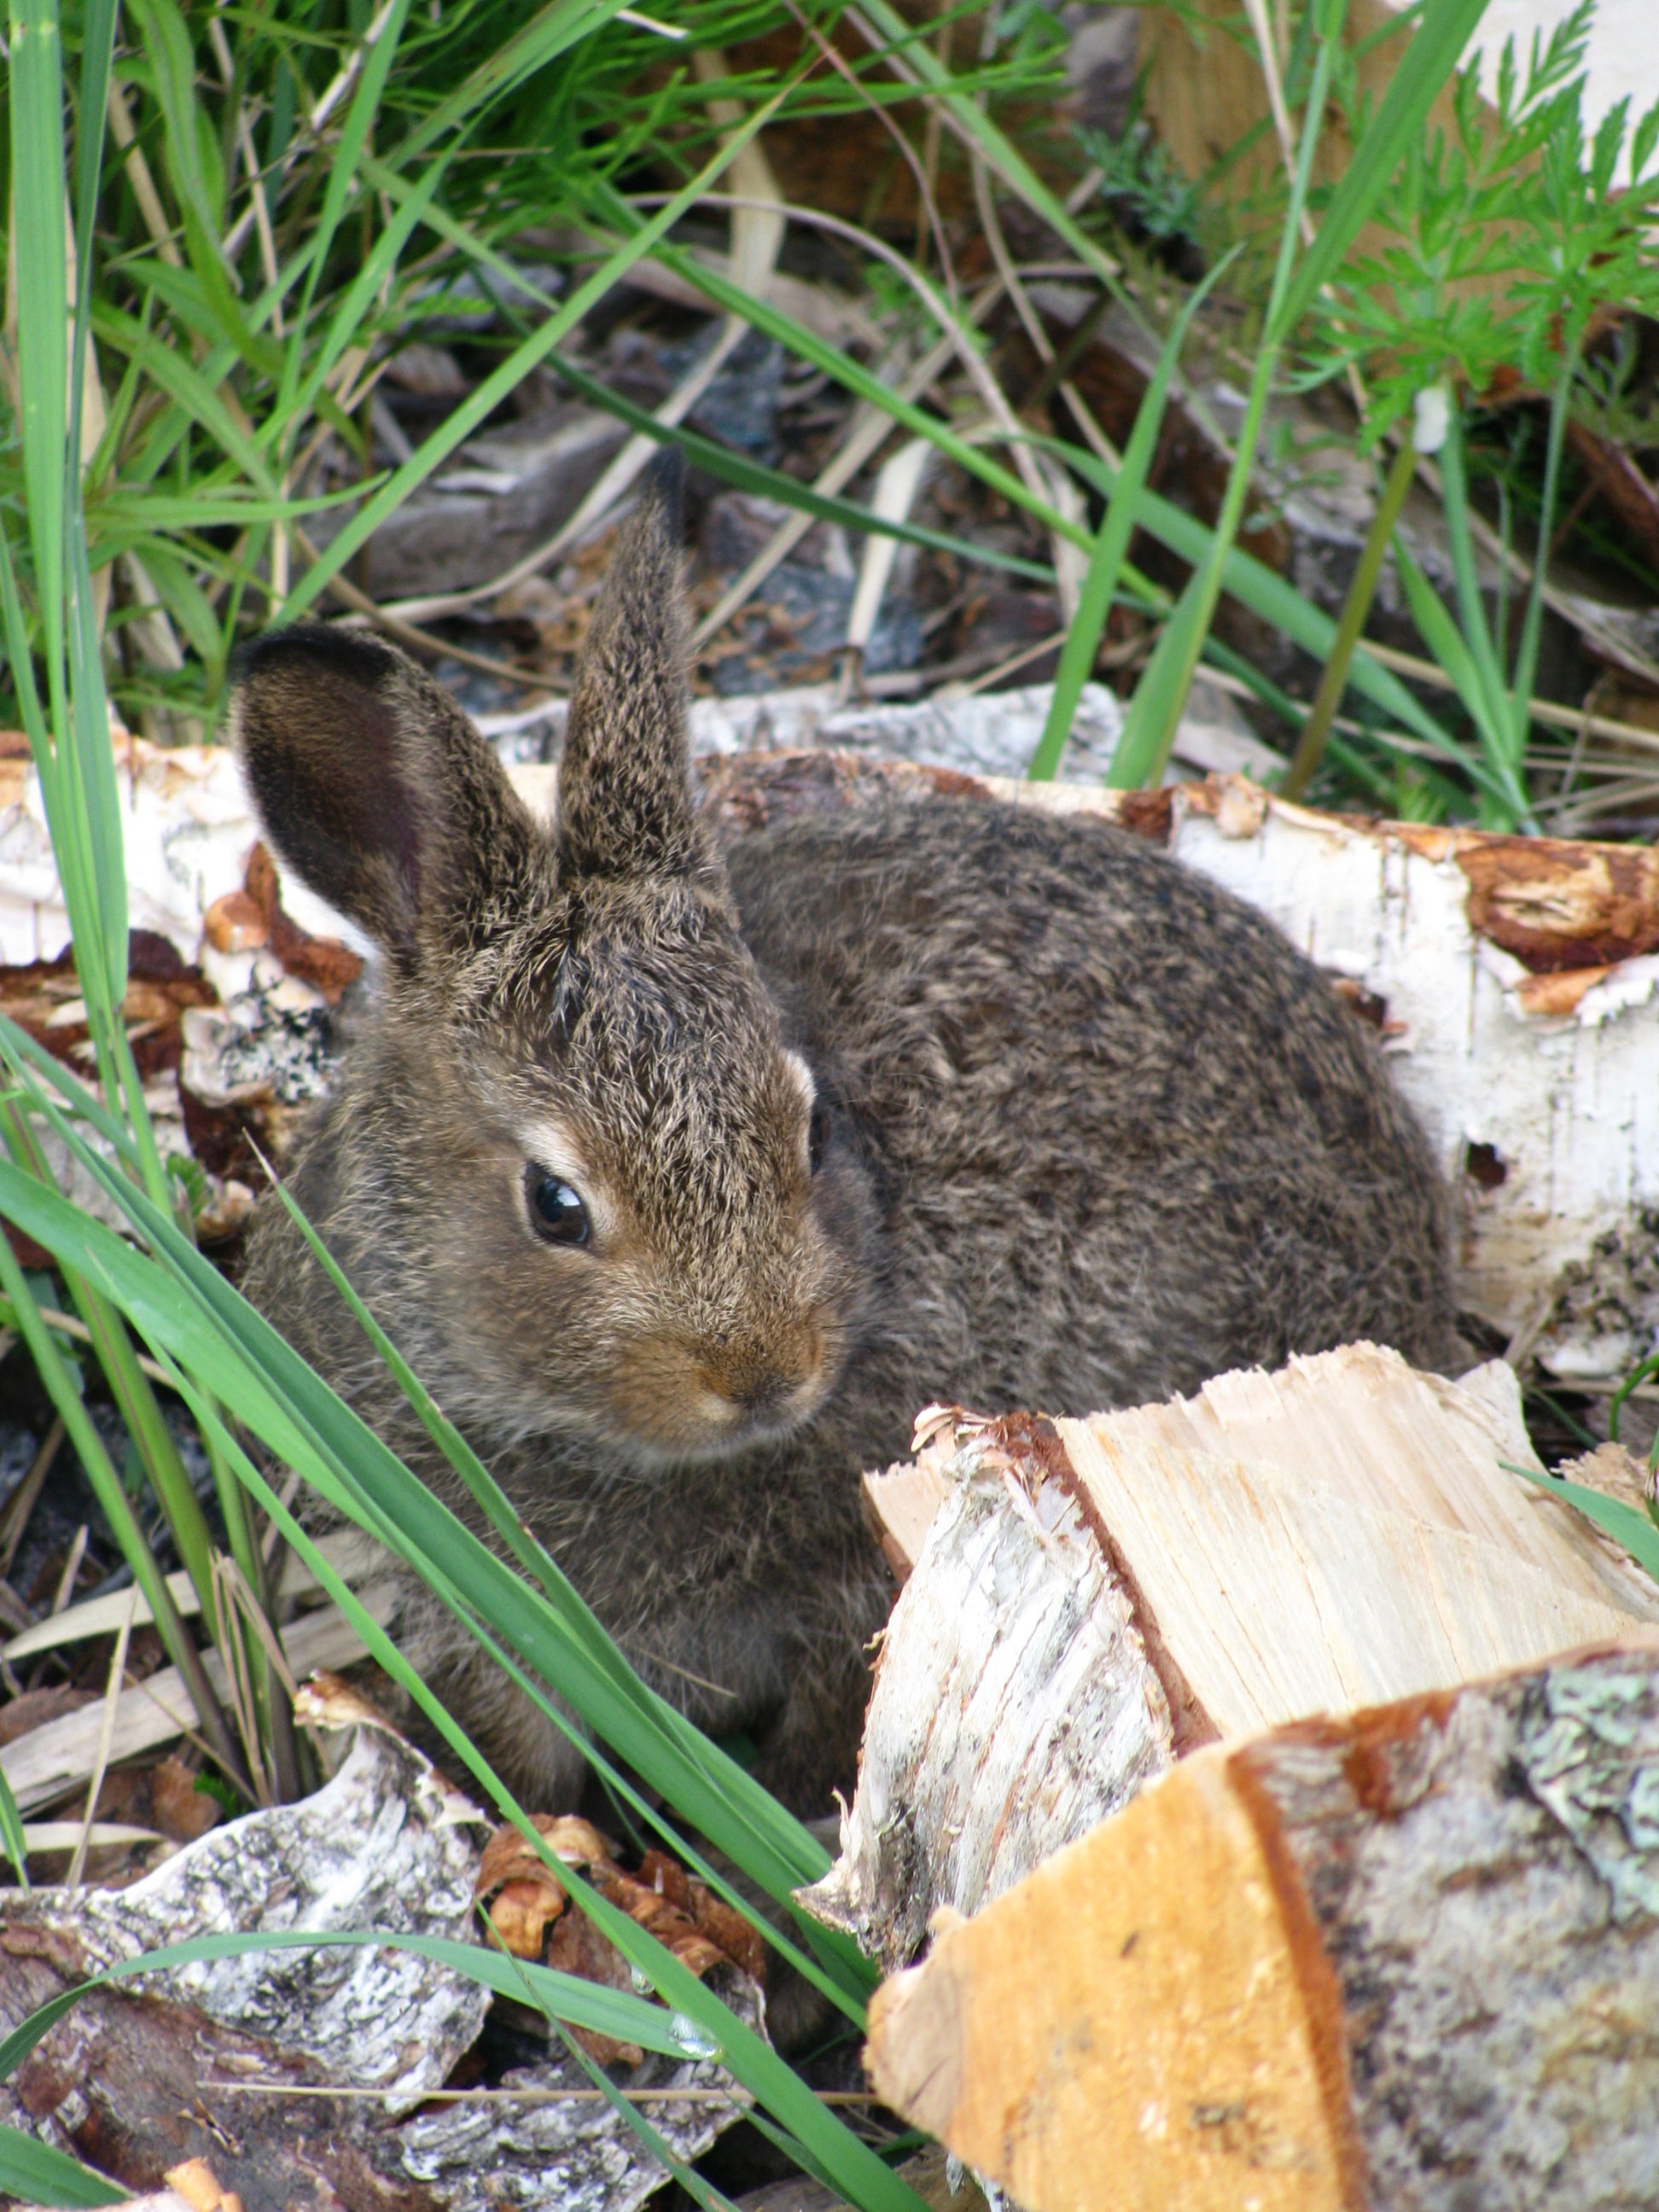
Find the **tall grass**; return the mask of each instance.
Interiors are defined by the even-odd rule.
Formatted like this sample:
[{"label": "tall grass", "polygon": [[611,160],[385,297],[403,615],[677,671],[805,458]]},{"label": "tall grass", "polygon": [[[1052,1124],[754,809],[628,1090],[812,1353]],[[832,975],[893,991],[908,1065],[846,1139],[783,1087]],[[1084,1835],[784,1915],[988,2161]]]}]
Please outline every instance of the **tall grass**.
[{"label": "tall grass", "polygon": [[[563,1726],[539,1684],[552,1681],[589,1731],[781,1905],[828,1863],[821,1846],[734,1765],[640,1683],[550,1559],[529,1544],[483,1468],[453,1436],[457,1461],[523,1572],[478,1542],[297,1359],[194,1248],[155,1142],[124,1026],[127,918],[118,797],[104,685],[106,605],[91,579],[137,550],[167,612],[222,659],[248,595],[273,612],[281,537],[303,510],[289,495],[300,440],[318,420],[344,425],[375,318],[412,276],[399,262],[434,199],[455,139],[480,110],[606,33],[614,8],[562,4],[544,10],[405,130],[425,165],[405,199],[362,188],[370,134],[398,118],[385,101],[409,8],[391,0],[337,72],[338,137],[312,160],[307,219],[285,228],[280,192],[263,211],[276,272],[252,297],[225,241],[235,228],[198,104],[190,30],[168,0],[146,0],[138,53],[113,71],[114,9],[94,9],[84,21],[69,144],[60,18],[43,0],[22,0],[10,15],[9,132],[15,216],[16,435],[0,568],[9,671],[33,751],[64,883],[99,1078],[90,1089],[4,1025],[0,1214],[52,1251],[88,1328],[191,1568],[201,1565],[207,1534],[168,1492],[170,1437],[132,1347],[135,1334],[196,1419],[222,1479],[222,1519],[234,1543],[256,1508],[282,1530],[505,1817],[512,1818],[645,1979],[738,2074],[803,2163],[864,2205],[914,2209],[915,2199],[772,2051],[659,1944],[549,1856],[525,1814],[315,1548],[249,1453],[252,1440],[410,1562]],[[251,1771],[22,1268],[0,1240],[0,1286],[194,1698],[205,1738],[231,1778],[251,1790]],[[103,123],[124,82],[151,94],[155,157],[143,204],[174,216],[120,271],[144,296],[129,313],[98,264],[100,200],[130,185],[135,165],[103,160]],[[723,137],[662,213],[631,231],[490,381],[483,407],[546,352],[787,100],[787,84]],[[786,1949],[854,2022],[870,1977],[860,1960],[815,1927]],[[70,1206],[45,1176],[38,1136],[50,1130],[128,1223],[126,1243]],[[82,394],[105,355],[125,362],[94,453],[82,453]],[[374,241],[330,290],[331,246],[363,205],[374,210]],[[338,542],[288,595],[303,605],[350,555]],[[683,1850],[676,1827],[617,1770],[612,1785]],[[378,507],[436,464],[441,438]],[[65,173],[75,182],[74,259],[63,213]],[[551,2001],[562,2019],[582,2016],[566,1990]],[[281,172],[281,147],[252,192]]]}]

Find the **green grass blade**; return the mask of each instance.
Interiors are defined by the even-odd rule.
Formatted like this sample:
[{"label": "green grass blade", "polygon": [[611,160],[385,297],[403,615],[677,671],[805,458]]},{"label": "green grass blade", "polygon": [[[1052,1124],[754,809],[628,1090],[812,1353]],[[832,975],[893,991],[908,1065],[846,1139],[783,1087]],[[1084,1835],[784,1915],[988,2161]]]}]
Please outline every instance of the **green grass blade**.
[{"label": "green grass blade", "polygon": [[94,331],[99,338],[120,349],[155,387],[173,399],[187,417],[202,428],[262,495],[274,501],[281,497],[279,483],[257,438],[243,428],[220,395],[222,387],[165,339],[120,310],[105,307],[94,312]]},{"label": "green grass blade", "polygon": [[1659,1582],[1659,1525],[1650,1515],[1594,1488],[1540,1474],[1535,1470],[1502,1462],[1508,1472],[1521,1475],[1547,1494],[1566,1501],[1613,1539],[1656,1582]]},{"label": "green grass blade", "polygon": [[1116,297],[1121,295],[1115,266],[1034,171],[975,100],[963,90],[932,50],[928,33],[907,21],[887,0],[859,0],[859,12],[880,33],[931,93],[945,104],[964,134],[971,139],[992,170],[1078,257]]},{"label": "green grass blade", "polygon": [[1455,687],[1457,696],[1474,725],[1484,757],[1483,772],[1475,780],[1484,796],[1504,812],[1513,825],[1529,820],[1528,797],[1510,764],[1504,726],[1504,702],[1493,697],[1492,689],[1467,640],[1402,541],[1395,538],[1396,565],[1412,616],[1432,657]]},{"label": "green grass blade", "polygon": [[13,2203],[70,2208],[91,2208],[128,2202],[128,2192],[49,2144],[9,2124],[0,2124],[0,2195]]},{"label": "green grass blade", "polygon": [[665,2172],[684,2189],[702,2212],[738,2212],[731,2201],[678,2156],[635,2101],[625,2096],[573,2035],[547,2011],[544,2014],[563,2043],[569,2057]]},{"label": "green grass blade", "polygon": [[1518,775],[1522,770],[1530,726],[1530,701],[1533,696],[1540,644],[1549,550],[1553,540],[1565,442],[1578,362],[1577,347],[1569,345],[1561,362],[1551,401],[1544,478],[1536,538],[1537,548],[1510,693],[1510,755]]},{"label": "green grass blade", "polygon": [[1203,570],[1195,570],[1183,589],[1134,690],[1105,781],[1109,787],[1121,789],[1151,787],[1161,780],[1169,753],[1165,732],[1172,735],[1191,686],[1191,678],[1212,613],[1211,593]]},{"label": "green grass blade", "polygon": [[[665,243],[658,247],[655,258],[726,313],[737,314],[830,374],[846,389],[889,414],[895,423],[927,440],[939,451],[1054,532],[1085,550],[1092,549],[1092,537],[1086,528],[1030,491],[1018,474],[995,462],[983,449],[957,436],[940,418],[902,399],[873,372],[822,339],[769,301],[750,297],[720,271]],[[941,301],[941,310],[949,319],[949,308]]]},{"label": "green grass blade", "polygon": [[1282,337],[1295,326],[1321,289],[1332,281],[1363,224],[1369,219],[1408,147],[1423,134],[1431,104],[1456,66],[1485,10],[1486,0],[1426,0],[1421,19],[1320,223],[1314,242],[1302,257],[1279,303],[1274,330]]},{"label": "green grass blade", "polygon": [[1396,546],[1396,565],[1413,620],[1431,655],[1455,687],[1456,693],[1486,742],[1490,735],[1491,700],[1464,637],[1408,549],[1401,544]]},{"label": "green grass blade", "polygon": [[1185,590],[1136,691],[1123,735],[1115,749],[1109,781],[1118,787],[1159,784],[1170,757],[1182,712],[1223,589],[1226,565],[1245,512],[1285,329],[1279,314],[1294,264],[1313,165],[1322,124],[1334,59],[1346,15],[1346,0],[1327,0],[1263,333],[1259,342],[1242,425],[1218,520],[1205,558]]},{"label": "green grass blade", "polygon": [[278,623],[291,622],[313,602],[384,520],[520,385],[529,370],[543,361],[609,290],[691,207],[783,102],[789,87],[785,87],[732,134],[703,170],[597,269],[542,325],[515,349],[371,496],[306,572],[276,614]]},{"label": "green grass blade", "polygon": [[1454,408],[1441,457],[1443,501],[1463,638],[1484,703],[1480,722],[1484,742],[1501,757],[1507,757],[1508,692],[1496,645],[1487,617],[1468,520],[1469,508],[1461,411]]},{"label": "green grass blade", "polygon": [[[1328,659],[1337,635],[1337,622],[1304,597],[1293,585],[1236,545],[1229,551],[1223,572],[1223,590],[1320,661]],[[1431,746],[1481,790],[1508,804],[1509,788],[1487,766],[1483,757],[1459,742],[1395,675],[1371,658],[1362,646],[1356,650],[1350,674],[1350,684],[1396,723]],[[1157,494],[1143,490],[1140,502],[1142,526],[1184,561],[1195,567],[1203,560],[1212,535],[1200,521]],[[1091,453],[1066,447],[1061,449],[1076,471],[1109,495],[1116,473]]]},{"label": "green grass blade", "polygon": [[1299,800],[1317,771],[1346,687],[1351,664],[1370,612],[1389,545],[1415,473],[1416,451],[1410,425],[1405,427],[1370,520],[1363,547],[1342,605],[1333,653],[1322,673],[1310,712],[1304,721],[1291,762],[1279,786],[1282,796]]},{"label": "green grass blade", "polygon": [[[846,1946],[830,1939],[828,1961],[805,1955],[775,1923],[757,1917],[753,1907],[607,1756],[596,1740],[578,1729],[467,1607],[436,1566],[432,1567],[430,1586],[538,1710],[581,1751],[610,1789],[628,1803],[643,1827],[650,1829],[725,1901],[754,1924],[781,1957],[822,1991],[858,2027],[865,2026],[862,1997],[870,1979],[860,1960],[849,1973]],[[521,1820],[520,1812],[458,1726],[321,1553],[222,1424],[217,1409],[178,1370],[173,1370],[181,1395],[195,1412],[210,1449],[218,1451],[360,1636],[370,1655],[405,1692],[508,1820]],[[806,1929],[816,1950],[827,1933],[811,1922]]]},{"label": "green grass blade", "polygon": [[0,2043],[0,2081],[93,1989],[205,1960],[286,1948],[387,1948],[432,1958],[501,1995],[521,1998],[527,1981],[538,2002],[562,2020],[680,2057],[697,2047],[677,2023],[677,2015],[714,2039],[720,2061],[801,2141],[836,2185],[866,2212],[926,2212],[921,2200],[830,2112],[764,2039],[743,2022],[662,1944],[557,1860],[541,1843],[543,1862],[626,1957],[650,1961],[646,1970],[671,2011],[625,1992],[453,1939],[377,1930],[267,1931],[200,1936],[120,1961],[97,1978],[48,2000]]},{"label": "green grass blade", "polygon": [[736,488],[767,497],[858,533],[883,533],[916,546],[944,552],[971,566],[989,567],[1052,586],[1054,579],[1052,567],[922,526],[877,516],[852,500],[814,491],[811,487],[755,461],[682,424],[666,430],[651,414],[568,361],[556,357],[549,365],[556,375],[596,405],[646,434],[680,447],[690,463]]},{"label": "green grass blade", "polygon": [[[246,1787],[240,1754],[201,1668],[200,1662],[106,1449],[82,1401],[74,1377],[40,1314],[38,1305],[8,1240],[0,1235],[0,1288],[39,1375],[126,1560],[149,1604],[169,1657],[186,1680],[204,1729],[228,1774]],[[20,1185],[38,1192],[73,1212],[61,1196],[7,1159],[0,1158],[0,1182],[15,1193]],[[0,1194],[0,1214],[15,1218],[4,1196]]]},{"label": "green grass blade", "polygon": [[27,1867],[27,1844],[22,1820],[9,1781],[0,1768],[0,1842],[15,1869],[18,1885],[26,1893],[31,1887]]},{"label": "green grass blade", "polygon": [[[425,217],[446,175],[445,164],[434,161],[418,183],[402,201],[356,276],[340,299],[322,342],[316,347],[311,368],[299,382],[289,404],[279,398],[265,434],[268,439],[310,413],[326,380],[350,345],[360,341],[367,317],[384,283],[396,267],[410,236]],[[292,348],[292,358],[298,362],[299,347]]]},{"label": "green grass blade", "polygon": [[86,1124],[130,1167],[137,1166],[137,1150],[125,1122],[109,1109],[65,1065],[7,1018],[0,1018],[0,1034],[4,1039],[4,1049],[30,1080],[45,1082],[56,1091],[65,1111],[75,1120]]},{"label": "green grass blade", "polygon": [[70,343],[71,388],[69,414],[70,454],[67,477],[71,488],[79,477],[81,462],[88,458],[80,453],[81,418],[86,360],[85,339],[93,283],[92,259],[94,222],[101,174],[105,124],[118,8],[117,0],[84,0],[73,181],[76,289]]},{"label": "green grass blade", "polygon": [[127,0],[141,35],[142,48],[164,125],[163,143],[168,173],[182,213],[185,251],[213,319],[216,337],[225,339],[255,373],[274,380],[282,375],[282,351],[254,329],[246,313],[219,242],[224,218],[218,187],[222,180],[204,164],[201,110],[196,94],[196,59],[188,23],[174,0]]},{"label": "green grass blade", "polygon": [[1222,260],[1192,294],[1162,349],[1152,380],[1144,394],[1089,562],[1074,618],[1062,650],[1044,729],[1028,769],[1030,780],[1050,780],[1056,775],[1083,689],[1092,672],[1102,635],[1116,591],[1127,548],[1136,526],[1139,501],[1161,432],[1170,387],[1194,314],[1231,260]]},{"label": "green grass blade", "polygon": [[684,2037],[676,2033],[671,2014],[639,1996],[548,1967],[504,1960],[489,1948],[454,1939],[388,1930],[307,1930],[287,1929],[204,1935],[144,1952],[49,1998],[0,2041],[0,2081],[6,2080],[52,2027],[92,1992],[146,1975],[221,1959],[284,1949],[384,1948],[428,1958],[503,1996],[520,1996],[523,1988],[513,1970],[522,1963],[529,1983],[560,2019],[670,2057],[684,2056]]},{"label": "green grass blade", "polygon": [[[646,434],[681,446],[689,460],[734,487],[769,497],[861,533],[876,530],[977,565],[988,565],[1051,586],[1054,579],[1052,567],[925,527],[876,518],[851,501],[816,493],[799,481],[751,460],[682,424],[672,429],[573,362],[555,355],[547,366],[581,396]],[[939,449],[970,465],[978,451],[952,438],[936,417],[895,402],[891,392],[787,315],[757,321],[749,296],[734,289],[721,289],[719,297],[805,358],[867,396],[875,395],[896,422],[928,436]],[[548,313],[558,312],[560,302],[435,204],[426,218],[435,234]],[[395,199],[410,191],[393,173],[370,161],[364,165],[371,181]],[[1030,499],[1019,479],[988,465],[997,487],[1030,506]],[[1068,523],[1079,545],[1092,543],[1086,532]]]},{"label": "green grass blade", "polygon": [[485,106],[612,20],[625,0],[555,0],[555,3],[540,10],[491,53],[399,143],[391,156],[392,167],[404,169],[445,135],[474,118]]},{"label": "green grass blade", "polygon": [[392,0],[360,76],[328,167],[326,185],[313,236],[310,265],[284,355],[281,381],[272,412],[285,426],[295,414],[295,392],[304,354],[304,338],[314,305],[317,286],[351,192],[361,188],[358,164],[380,100],[409,10],[410,0]]},{"label": "green grass blade", "polygon": [[[37,719],[30,737],[77,947],[77,964],[101,1074],[111,1096],[121,1089],[130,1060],[118,1037],[118,1011],[125,984],[127,924],[124,853],[88,574],[79,531],[78,407],[86,362],[78,343],[90,278],[85,269],[70,326],[64,205],[64,87],[57,9],[39,0],[19,0],[11,11],[10,104],[14,247],[27,239],[29,250],[12,254],[17,298],[17,368],[27,514],[50,703],[51,735]],[[110,18],[100,5],[85,27],[89,42],[83,54],[82,95],[101,101],[107,80]],[[29,651],[8,549],[3,557],[6,630],[14,667]],[[101,139],[102,109],[83,120],[84,144],[77,164],[81,217],[90,234],[88,172]]]},{"label": "green grass blade", "polygon": [[64,236],[62,64],[58,9],[49,0],[14,0],[9,13],[13,240],[29,240],[29,251],[11,256],[17,295],[17,366],[27,512],[49,672],[60,672],[64,629],[64,471],[67,439],[68,300]]}]

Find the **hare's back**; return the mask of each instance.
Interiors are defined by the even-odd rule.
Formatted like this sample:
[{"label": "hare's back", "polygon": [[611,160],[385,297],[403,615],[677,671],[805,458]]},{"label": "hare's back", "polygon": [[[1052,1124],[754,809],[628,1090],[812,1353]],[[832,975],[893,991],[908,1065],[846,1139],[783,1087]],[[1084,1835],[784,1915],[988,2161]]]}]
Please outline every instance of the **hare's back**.
[{"label": "hare's back", "polygon": [[[1025,1402],[1118,1402],[1192,1384],[1224,1368],[1370,1334],[1431,1364],[1444,1357],[1448,1336],[1443,1188],[1428,1150],[1362,1020],[1264,916],[1139,841],[1099,822],[943,799],[880,804],[843,817],[804,817],[729,840],[726,853],[747,938],[807,1051],[884,1179],[901,1276],[910,1265],[954,1289],[956,1305],[922,1356],[951,1360],[953,1327],[981,1387]],[[981,1374],[988,1343],[1006,1344],[1006,1373]]]}]

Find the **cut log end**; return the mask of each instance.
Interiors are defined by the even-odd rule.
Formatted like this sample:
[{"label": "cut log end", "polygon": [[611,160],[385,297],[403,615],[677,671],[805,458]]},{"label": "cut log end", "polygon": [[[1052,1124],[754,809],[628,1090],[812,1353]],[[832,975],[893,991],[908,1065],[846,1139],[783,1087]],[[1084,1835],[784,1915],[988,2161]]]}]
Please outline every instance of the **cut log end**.
[{"label": "cut log end", "polygon": [[1570,1655],[1495,1680],[1201,1751],[970,1921],[944,1930],[926,1964],[888,1982],[872,2003],[868,2059],[878,2090],[1033,2212],[1362,2212],[1499,2203],[1522,2212],[1652,2204],[1659,2148],[1659,1824],[1642,1808],[1659,1800],[1659,1644],[1645,1639]]}]

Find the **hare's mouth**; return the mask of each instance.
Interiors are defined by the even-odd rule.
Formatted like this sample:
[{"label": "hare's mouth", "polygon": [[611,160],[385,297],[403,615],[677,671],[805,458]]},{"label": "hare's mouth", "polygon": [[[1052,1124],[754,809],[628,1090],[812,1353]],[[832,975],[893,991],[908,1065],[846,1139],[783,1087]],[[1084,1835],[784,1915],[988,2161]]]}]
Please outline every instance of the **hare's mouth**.
[{"label": "hare's mouth", "polygon": [[787,1437],[810,1419],[822,1405],[833,1379],[832,1366],[820,1341],[787,1358],[763,1359],[683,1355],[671,1377],[654,1359],[649,1373],[636,1371],[627,1378],[616,1408],[633,1439],[653,1455],[683,1462],[718,1459],[737,1449]]},{"label": "hare's mouth", "polygon": [[823,1402],[825,1390],[814,1382],[745,1401],[735,1401],[717,1391],[698,1391],[672,1425],[672,1441],[658,1426],[655,1437],[684,1456],[706,1459],[723,1456],[733,1449],[787,1437],[809,1419]]}]

